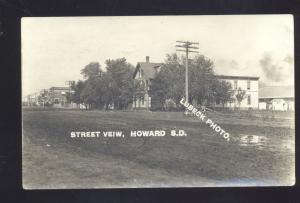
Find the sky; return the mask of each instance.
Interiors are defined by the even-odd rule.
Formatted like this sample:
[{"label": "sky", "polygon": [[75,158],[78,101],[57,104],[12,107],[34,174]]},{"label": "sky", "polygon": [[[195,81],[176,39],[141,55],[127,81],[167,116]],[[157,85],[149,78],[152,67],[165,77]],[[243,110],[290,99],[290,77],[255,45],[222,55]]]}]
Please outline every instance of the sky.
[{"label": "sky", "polygon": [[53,86],[66,86],[66,81],[83,79],[79,71],[91,62],[99,62],[103,69],[105,65],[105,60],[125,57],[127,61],[135,66],[139,62],[144,62],[146,56],[150,56],[150,62],[164,62],[166,54],[175,53],[176,40],[199,42],[199,53],[214,62],[216,74],[229,75],[258,76],[261,83],[270,86],[294,85],[294,31],[292,15],[230,15],[224,16],[161,16],[107,17],[26,17],[21,19],[22,85],[22,96],[37,92],[42,89],[47,89]]}]

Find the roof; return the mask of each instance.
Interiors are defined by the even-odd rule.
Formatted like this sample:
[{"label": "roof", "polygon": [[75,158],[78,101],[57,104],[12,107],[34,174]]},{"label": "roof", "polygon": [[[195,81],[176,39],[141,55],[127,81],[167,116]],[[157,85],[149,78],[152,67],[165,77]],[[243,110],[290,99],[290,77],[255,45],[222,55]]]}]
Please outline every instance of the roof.
[{"label": "roof", "polygon": [[222,79],[236,79],[251,80],[258,80],[259,78],[260,77],[252,76],[240,76],[224,75],[216,75],[217,78]]},{"label": "roof", "polygon": [[271,86],[267,87],[264,87],[259,89],[259,98],[261,99],[266,98],[273,99],[278,98],[276,99],[283,98],[294,98],[294,86]]},{"label": "roof", "polygon": [[70,90],[70,87],[51,87],[50,90]]},{"label": "roof", "polygon": [[284,99],[278,98],[274,99],[273,99],[269,102],[284,102]]},{"label": "roof", "polygon": [[155,67],[158,67],[164,64],[162,63],[158,63],[142,62],[138,62],[136,69],[134,72],[133,76],[134,78],[139,68],[141,68],[143,70],[143,74],[146,79],[153,78],[154,78],[155,72]]}]

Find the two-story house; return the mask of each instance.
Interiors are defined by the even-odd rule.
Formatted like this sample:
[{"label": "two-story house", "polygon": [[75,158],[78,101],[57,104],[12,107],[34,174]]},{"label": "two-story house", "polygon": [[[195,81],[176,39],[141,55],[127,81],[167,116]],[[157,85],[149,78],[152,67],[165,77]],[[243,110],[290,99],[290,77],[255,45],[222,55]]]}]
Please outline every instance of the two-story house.
[{"label": "two-story house", "polygon": [[149,110],[151,107],[151,98],[149,95],[149,93],[151,86],[152,79],[156,76],[155,75],[160,69],[163,64],[161,63],[154,63],[150,62],[149,57],[148,55],[146,58],[146,62],[138,62],[135,70],[133,75],[134,83],[134,87],[133,103],[132,105],[133,109],[142,109]]},{"label": "two-story house", "polygon": [[[258,109],[259,98],[258,97],[258,85],[259,77],[245,76],[235,76],[221,75],[217,75],[218,79],[230,82],[234,92],[233,97],[233,101],[231,102],[226,103],[225,106],[226,107],[232,108],[239,107],[242,109]],[[245,95],[243,99],[240,104],[240,106],[236,98],[236,94],[237,94],[239,89],[245,91]],[[217,108],[218,107],[222,107],[222,104],[218,103],[216,103]]]}]

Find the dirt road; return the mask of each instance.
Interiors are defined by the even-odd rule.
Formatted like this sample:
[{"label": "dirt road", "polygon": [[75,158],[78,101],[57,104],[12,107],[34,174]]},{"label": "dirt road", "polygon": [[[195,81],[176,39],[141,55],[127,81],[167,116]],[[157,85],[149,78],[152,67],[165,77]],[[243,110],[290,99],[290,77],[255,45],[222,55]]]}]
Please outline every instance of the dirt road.
[{"label": "dirt road", "polygon": [[[158,112],[154,113],[142,112],[112,112],[90,111],[35,111],[25,110],[23,114],[23,181],[25,188],[70,188],[129,187],[150,187],[217,186],[284,185],[292,185],[294,181],[294,136],[293,119],[270,119],[263,117],[248,118],[229,115],[225,118],[219,115],[207,115],[230,133],[231,138],[228,142],[221,137],[216,135],[207,125],[192,117],[186,117],[181,113],[174,113]],[[173,137],[169,136],[161,137],[133,138],[129,136],[131,130],[156,130],[168,131],[183,129],[188,135],[184,137]],[[110,131],[108,130],[123,131],[125,138],[70,138],[70,132],[75,131]]]}]

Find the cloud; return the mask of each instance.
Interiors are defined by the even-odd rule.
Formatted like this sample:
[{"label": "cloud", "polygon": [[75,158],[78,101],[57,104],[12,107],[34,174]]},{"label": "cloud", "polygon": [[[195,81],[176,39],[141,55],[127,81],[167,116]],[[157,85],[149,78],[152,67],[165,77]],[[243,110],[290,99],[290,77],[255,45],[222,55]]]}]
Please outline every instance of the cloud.
[{"label": "cloud", "polygon": [[229,63],[230,66],[234,69],[240,69],[238,64],[237,61],[233,60],[232,59]]},{"label": "cloud", "polygon": [[266,52],[263,56],[258,62],[260,66],[262,75],[261,76],[261,82],[265,83],[267,85],[294,85],[294,57],[290,55],[292,54],[287,54],[279,56],[275,56],[274,53]]},{"label": "cloud", "polygon": [[264,56],[259,62],[261,66],[265,77],[270,80],[276,82],[282,81],[283,80],[282,73],[283,67],[277,64],[275,64],[273,60],[271,55],[267,53]]},{"label": "cloud", "polygon": [[227,59],[221,58],[214,61],[215,66],[215,70],[217,74],[223,75],[227,75],[246,76],[258,76],[257,73],[257,71],[253,71],[254,69],[250,67],[254,67],[250,64],[248,64],[248,61],[242,63],[235,59]]}]

